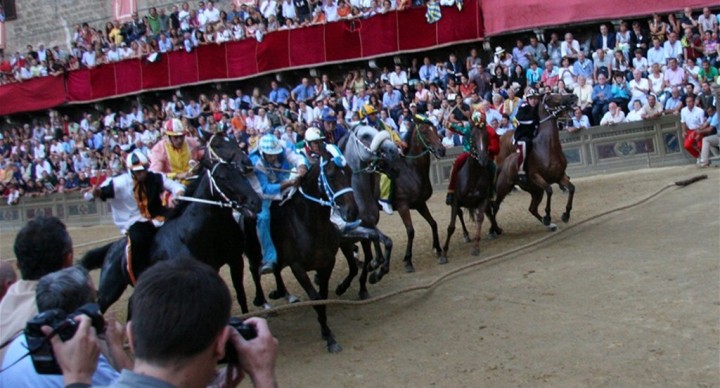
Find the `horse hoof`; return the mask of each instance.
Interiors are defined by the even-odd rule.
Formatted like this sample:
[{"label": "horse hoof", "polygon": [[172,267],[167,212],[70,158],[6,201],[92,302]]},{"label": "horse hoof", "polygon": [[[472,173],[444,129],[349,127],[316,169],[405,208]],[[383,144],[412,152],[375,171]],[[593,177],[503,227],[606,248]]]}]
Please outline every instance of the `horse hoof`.
[{"label": "horse hoof", "polygon": [[373,259],[369,264],[369,270],[373,270],[377,269],[380,265],[380,264],[377,259]]},{"label": "horse hoof", "polygon": [[257,307],[259,307],[267,305],[266,301],[262,299],[256,298],[253,301],[253,305]]},{"label": "horse hoof", "polygon": [[268,310],[272,309],[272,306],[270,304],[266,303],[265,302],[262,306],[263,311],[264,310]]},{"label": "horse hoof", "polygon": [[542,223],[547,226],[550,226],[551,222],[551,218],[548,216],[544,216],[542,219]]},{"label": "horse hoof", "polygon": [[328,352],[334,354],[338,353],[342,351],[342,347],[338,344],[336,343],[332,343],[334,344],[328,344],[327,347]]},{"label": "horse hoof", "polygon": [[448,258],[445,256],[440,256],[438,259],[438,263],[439,265],[443,265],[448,263]]},{"label": "horse hoof", "polygon": [[412,263],[406,263],[404,268],[406,273],[411,273],[415,272],[415,269]]},{"label": "horse hoof", "polygon": [[472,249],[471,247],[470,254],[473,256],[478,256],[480,253],[480,251],[478,247],[473,247]]},{"label": "horse hoof", "polygon": [[366,300],[370,298],[370,296],[368,292],[366,291],[362,291],[358,293],[360,301],[361,300]]},{"label": "horse hoof", "polygon": [[291,294],[287,297],[287,299],[289,304],[293,304],[301,302],[299,301],[301,300],[297,297]]},{"label": "horse hoof", "polygon": [[277,290],[273,290],[268,294],[269,298],[275,300],[283,298],[288,294],[286,293],[282,293]]},{"label": "horse hoof", "polygon": [[335,292],[338,296],[342,295],[347,291],[348,287],[341,284],[337,287]]},{"label": "horse hoof", "polygon": [[562,218],[561,216],[561,220],[565,223],[567,223],[568,222],[570,218],[570,214],[566,213],[563,213]]},{"label": "horse hoof", "polygon": [[550,223],[547,227],[550,232],[555,232],[558,228],[556,224],[552,223]]},{"label": "horse hoof", "polygon": [[465,243],[469,243],[471,241],[469,236],[468,235],[464,235],[464,241]]},{"label": "horse hoof", "polygon": [[492,240],[497,239],[498,236],[496,232],[489,232],[487,236],[488,238],[488,240]]}]

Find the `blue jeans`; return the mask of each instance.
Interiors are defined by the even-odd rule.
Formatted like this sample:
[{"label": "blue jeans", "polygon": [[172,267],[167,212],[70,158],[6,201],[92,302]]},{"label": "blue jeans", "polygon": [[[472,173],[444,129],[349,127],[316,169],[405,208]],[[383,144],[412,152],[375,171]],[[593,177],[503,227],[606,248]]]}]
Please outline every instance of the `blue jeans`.
[{"label": "blue jeans", "polygon": [[277,254],[272,240],[270,226],[270,206],[273,200],[263,198],[261,212],[257,214],[257,232],[261,244],[263,255],[263,263],[270,263],[274,264],[277,263]]}]

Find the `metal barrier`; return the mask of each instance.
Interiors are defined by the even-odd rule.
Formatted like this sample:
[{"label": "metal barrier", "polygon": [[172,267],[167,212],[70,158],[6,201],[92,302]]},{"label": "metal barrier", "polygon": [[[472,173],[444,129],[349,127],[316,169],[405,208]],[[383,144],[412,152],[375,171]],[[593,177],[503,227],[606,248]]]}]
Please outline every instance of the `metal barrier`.
[{"label": "metal barrier", "polygon": [[[562,132],[560,137],[568,163],[567,173],[572,177],[585,176],[655,167],[687,164],[694,161],[682,148],[681,129],[678,116],[666,116],[655,120],[621,124],[614,126],[589,128],[573,134]],[[19,206],[0,205],[0,231],[19,229],[29,220],[41,214],[58,216],[69,226],[85,226],[112,223],[109,205],[100,201],[86,202],[78,192],[64,195],[57,194],[40,197],[22,198]],[[452,165],[458,154],[462,152],[462,147],[449,148],[444,158],[432,162],[430,173],[430,179],[434,189],[439,191],[446,189]]]}]

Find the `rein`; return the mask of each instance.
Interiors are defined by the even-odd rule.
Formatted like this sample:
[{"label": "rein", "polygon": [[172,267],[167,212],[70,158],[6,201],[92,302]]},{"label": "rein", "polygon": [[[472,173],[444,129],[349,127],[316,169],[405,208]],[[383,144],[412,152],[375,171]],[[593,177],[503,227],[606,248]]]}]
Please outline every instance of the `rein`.
[{"label": "rein", "polygon": [[230,199],[222,190],[217,183],[213,175],[218,166],[223,165],[229,165],[229,163],[220,157],[212,148],[210,144],[215,135],[213,136],[208,144],[207,149],[209,152],[209,159],[216,162],[211,169],[207,170],[207,175],[210,182],[210,190],[212,196],[216,191],[222,200],[216,201],[184,196],[179,196],[175,198],[182,201],[199,203],[226,208],[231,208],[237,210],[243,207],[235,201]]},{"label": "rein", "polygon": [[318,186],[321,190],[324,191],[329,200],[324,200],[321,198],[315,197],[305,193],[301,185],[298,190],[306,199],[324,206],[333,208],[336,207],[335,202],[337,198],[349,193],[353,193],[352,187],[347,187],[335,192],[329,184],[325,171],[325,167],[329,161],[324,160],[320,160],[320,173],[318,177]]},{"label": "rein", "polygon": [[359,157],[360,161],[368,163],[366,167],[358,169],[353,169],[353,174],[376,173],[378,170],[377,162],[381,160],[381,158],[360,140],[357,136],[355,132],[355,128],[349,133],[351,137],[354,141],[356,151],[357,149],[358,156],[360,155],[359,151],[362,149],[360,147],[361,145],[365,152],[371,155],[371,157],[368,161],[361,157]]},{"label": "rein", "polygon": [[552,108],[547,105],[545,101],[547,97],[547,93],[543,98],[542,102],[544,110],[549,113],[549,115],[538,122],[541,124],[549,120],[553,119],[557,119],[557,115],[562,112],[566,110],[567,110],[567,106],[563,105],[562,105]]}]

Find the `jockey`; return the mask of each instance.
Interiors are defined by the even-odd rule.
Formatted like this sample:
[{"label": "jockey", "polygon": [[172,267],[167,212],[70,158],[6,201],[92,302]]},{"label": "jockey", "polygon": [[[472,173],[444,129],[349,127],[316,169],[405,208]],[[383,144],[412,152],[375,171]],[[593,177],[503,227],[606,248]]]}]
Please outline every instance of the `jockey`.
[{"label": "jockey", "polygon": [[[377,129],[379,131],[385,130],[389,133],[394,144],[401,150],[407,146],[397,133],[377,118],[377,111],[373,105],[369,104],[365,104],[359,111],[359,115],[362,123]],[[392,216],[393,210],[390,199],[392,188],[392,181],[390,177],[380,172],[380,198],[378,202],[385,213]]]},{"label": "jockey", "polygon": [[128,241],[126,250],[128,275],[134,286],[136,276],[150,265],[148,254],[157,229],[164,223],[168,209],[162,205],[161,196],[165,190],[170,191],[175,198],[184,194],[185,188],[182,184],[167,178],[164,174],[148,171],[147,166],[148,160],[140,151],[134,151],[126,157],[127,173],[108,179],[100,186],[94,186],[84,193],[84,198],[89,201],[98,198],[104,201],[109,199],[112,212],[113,220],[122,233],[127,236]]},{"label": "jockey", "polygon": [[152,148],[150,157],[151,161],[150,170],[163,173],[171,179],[184,180],[192,169],[190,161],[193,160],[197,161],[201,158],[199,144],[196,138],[186,138],[187,133],[182,123],[179,119],[171,118],[164,123],[164,131],[167,137],[159,142]]},{"label": "jockey", "polygon": [[[298,187],[300,177],[304,176],[307,171],[306,161],[301,155],[285,149],[274,135],[268,134],[260,138],[258,147],[251,153],[250,157],[254,167],[254,171],[262,190],[263,203],[261,212],[257,216],[257,230],[263,253],[263,264],[260,270],[261,274],[272,273],[277,262],[277,253],[271,237],[270,226],[270,206],[273,200],[281,200],[283,191],[291,187]],[[290,172],[294,165],[297,169],[297,175]]]},{"label": "jockey", "polygon": [[333,144],[337,144],[346,133],[346,129],[341,126],[337,124],[337,118],[334,113],[334,112],[330,110],[324,114],[322,119],[323,123],[323,127],[325,135],[324,138],[327,143]]},{"label": "jockey", "polygon": [[527,181],[527,165],[526,160],[531,151],[534,137],[535,137],[539,124],[539,119],[538,106],[540,98],[538,92],[534,89],[529,89],[525,95],[526,102],[519,107],[516,116],[518,125],[514,133],[514,138],[519,156],[518,161],[518,180],[523,183]]},{"label": "jockey", "polygon": [[[323,148],[332,156],[332,161],[339,167],[343,168],[347,165],[345,159],[339,148],[334,144],[325,143],[325,138],[317,127],[309,127],[305,133],[305,137],[304,141],[297,143],[296,147],[309,163],[312,159],[319,159]],[[356,228],[360,225],[361,221],[359,219],[352,222],[345,221],[339,213],[336,208],[331,209],[330,221],[337,226],[339,230],[343,233]]]},{"label": "jockey", "polygon": [[[452,205],[454,198],[454,193],[456,186],[457,176],[459,172],[469,156],[473,146],[471,136],[472,126],[467,121],[462,124],[451,124],[448,130],[462,135],[463,145],[463,152],[458,156],[453,164],[451,171],[446,199],[446,205]],[[477,126],[485,126],[488,133],[488,153],[490,157],[488,161],[488,169],[494,180],[496,167],[494,162],[494,158],[499,152],[499,137],[491,126],[486,124],[484,115],[480,112],[476,111],[472,116],[472,122]],[[493,182],[491,193],[492,198],[494,195],[494,184]]]}]

